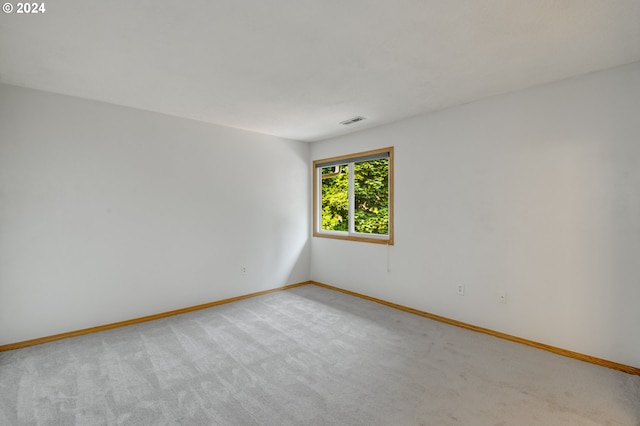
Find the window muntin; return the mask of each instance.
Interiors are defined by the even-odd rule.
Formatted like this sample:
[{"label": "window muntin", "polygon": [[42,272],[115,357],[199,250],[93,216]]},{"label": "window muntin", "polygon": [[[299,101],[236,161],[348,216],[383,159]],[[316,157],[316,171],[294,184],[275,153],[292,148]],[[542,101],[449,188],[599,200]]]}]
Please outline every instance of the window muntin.
[{"label": "window muntin", "polygon": [[393,147],[344,156],[314,161],[314,236],[389,244],[393,244]]}]

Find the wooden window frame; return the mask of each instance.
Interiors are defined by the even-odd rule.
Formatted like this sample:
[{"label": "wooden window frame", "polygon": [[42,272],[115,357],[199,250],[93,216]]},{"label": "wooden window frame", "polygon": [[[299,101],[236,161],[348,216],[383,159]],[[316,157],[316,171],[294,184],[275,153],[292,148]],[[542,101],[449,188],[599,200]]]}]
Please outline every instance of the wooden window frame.
[{"label": "wooden window frame", "polygon": [[[313,177],[313,236],[316,237],[381,244],[390,245],[394,245],[394,147],[387,147],[378,149],[323,159],[313,161],[312,167]],[[385,153],[388,153],[389,165],[389,213],[388,235],[382,236],[375,234],[351,233],[347,231],[323,231],[321,228],[322,216],[320,212],[322,192],[319,187],[320,181],[319,174],[322,168],[317,165],[327,163],[344,161],[345,163],[349,163],[354,159],[362,157],[372,156]],[[349,191],[352,192],[352,182],[350,182]]]}]

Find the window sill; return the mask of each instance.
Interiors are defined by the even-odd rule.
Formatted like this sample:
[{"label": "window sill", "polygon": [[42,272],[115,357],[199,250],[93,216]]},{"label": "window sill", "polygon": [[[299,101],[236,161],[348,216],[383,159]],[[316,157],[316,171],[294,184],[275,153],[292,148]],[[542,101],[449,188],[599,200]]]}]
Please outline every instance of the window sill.
[{"label": "window sill", "polygon": [[361,242],[380,244],[389,245],[394,245],[394,242],[392,238],[381,238],[352,235],[342,235],[333,233],[315,232],[314,231],[313,236],[316,237],[343,240]]}]

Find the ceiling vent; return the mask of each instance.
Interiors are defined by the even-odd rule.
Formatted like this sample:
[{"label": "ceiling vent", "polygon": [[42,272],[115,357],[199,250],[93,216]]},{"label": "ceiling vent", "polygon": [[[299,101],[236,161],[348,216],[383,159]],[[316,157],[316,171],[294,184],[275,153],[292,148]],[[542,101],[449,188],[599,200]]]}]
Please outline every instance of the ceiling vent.
[{"label": "ceiling vent", "polygon": [[359,116],[357,116],[350,119],[340,122],[340,124],[344,125],[348,125],[365,120],[365,117]]}]

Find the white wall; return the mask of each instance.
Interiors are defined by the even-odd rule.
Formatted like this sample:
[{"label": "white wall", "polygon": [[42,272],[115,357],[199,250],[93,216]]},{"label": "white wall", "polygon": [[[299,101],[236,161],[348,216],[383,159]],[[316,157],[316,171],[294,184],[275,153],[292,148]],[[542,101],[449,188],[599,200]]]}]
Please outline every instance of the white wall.
[{"label": "white wall", "polygon": [[[304,281],[309,277],[309,148],[307,144],[158,114],[0,84],[0,345],[147,315]],[[240,264],[248,265],[248,274],[240,276]]]},{"label": "white wall", "polygon": [[[0,345],[160,312],[312,279],[485,327],[618,362],[640,367],[640,339],[636,338],[640,317],[640,63],[494,98],[311,145],[296,142],[157,114],[0,84]],[[392,145],[396,146],[396,245],[392,247],[309,237],[311,160]],[[508,292],[508,304],[496,303],[498,290]],[[466,284],[466,296],[456,296],[455,285]],[[241,263],[249,267],[248,275],[238,273]]]},{"label": "white wall", "polygon": [[[395,145],[395,245],[387,250],[386,246],[318,238],[312,238],[311,279],[499,331],[629,365],[640,366],[640,170],[640,63],[635,64],[502,96],[311,145],[312,160]],[[496,300],[498,291],[507,291],[508,304],[499,304]],[[454,286],[461,283],[466,286],[466,296],[457,296]],[[391,270],[387,273],[387,254]]]}]

